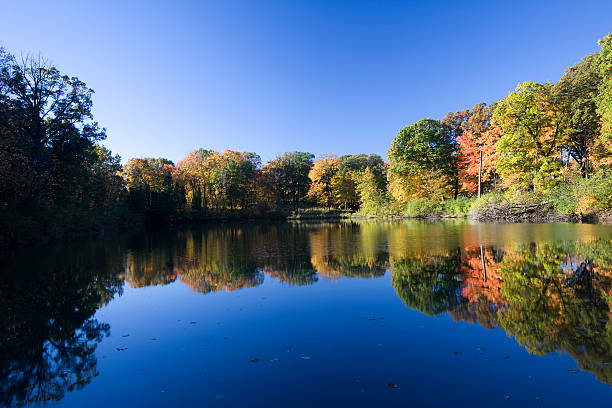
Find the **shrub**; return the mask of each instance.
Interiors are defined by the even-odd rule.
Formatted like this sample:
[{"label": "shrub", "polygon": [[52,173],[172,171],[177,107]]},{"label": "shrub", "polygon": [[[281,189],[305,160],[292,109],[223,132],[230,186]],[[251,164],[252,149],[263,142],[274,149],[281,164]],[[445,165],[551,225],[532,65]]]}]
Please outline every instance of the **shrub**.
[{"label": "shrub", "polygon": [[434,215],[439,214],[442,210],[442,202],[432,200],[425,198],[415,198],[408,200],[404,207],[404,215],[408,217],[425,217]]},{"label": "shrub", "polygon": [[471,206],[474,200],[466,197],[458,197],[457,199],[451,200],[447,200],[443,202],[443,212],[445,216],[458,217],[464,217],[468,215],[470,211]]}]

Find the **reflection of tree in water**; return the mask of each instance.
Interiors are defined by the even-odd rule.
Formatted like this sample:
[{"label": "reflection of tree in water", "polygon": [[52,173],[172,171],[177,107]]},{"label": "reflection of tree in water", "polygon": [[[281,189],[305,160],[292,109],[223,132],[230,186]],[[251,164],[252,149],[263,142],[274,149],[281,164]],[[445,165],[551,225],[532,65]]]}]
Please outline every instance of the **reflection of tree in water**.
[{"label": "reflection of tree in water", "polygon": [[298,225],[289,228],[285,225],[275,225],[261,230],[254,246],[258,264],[262,267],[264,272],[284,283],[300,286],[310,285],[318,281],[317,274],[310,261],[310,250],[307,233],[308,229],[303,226]]},{"label": "reflection of tree in water", "polygon": [[333,278],[345,277],[376,278],[384,275],[388,266],[388,256],[384,239],[384,235],[379,228],[373,228],[356,223],[340,223],[331,227],[314,230],[310,233],[309,238],[311,253],[311,263],[318,273]]},{"label": "reflection of tree in water", "polygon": [[97,309],[112,299],[114,295],[122,290],[122,280],[118,277],[121,266],[119,252],[110,251],[106,247],[76,251],[73,259],[67,260],[57,254],[47,257],[22,257],[20,262],[9,265],[0,283],[0,406],[20,405],[61,399],[65,393],[85,386],[97,375],[95,349],[102,338],[109,334],[110,326],[92,317]]},{"label": "reflection of tree in water", "polygon": [[393,274],[392,279],[392,284],[398,295],[406,305],[431,316],[444,313],[457,307],[462,301],[460,289],[461,280],[460,267],[460,254],[457,250],[453,251],[449,250],[442,253],[418,253],[402,257],[393,257],[390,262]]},{"label": "reflection of tree in water", "polygon": [[461,290],[462,302],[454,309],[448,312],[455,321],[466,321],[479,324],[486,328],[492,329],[498,325],[497,311],[505,306],[505,300],[501,294],[501,286],[502,282],[499,263],[503,256],[503,251],[495,248],[487,248],[482,247],[468,247],[462,252],[460,269],[462,277]]},{"label": "reflection of tree in water", "polygon": [[612,327],[609,321],[612,283],[612,264],[609,258],[612,248],[611,242],[598,241],[586,244],[572,242],[555,244],[543,243],[517,246],[505,256],[500,266],[504,281],[501,291],[507,302],[507,309],[500,315],[500,325],[532,354],[544,354],[557,350],[566,350],[578,363],[580,368],[594,372],[599,379],[612,384]]},{"label": "reflection of tree in water", "polygon": [[126,255],[125,270],[126,274],[125,278],[129,285],[136,288],[159,285],[163,285],[171,283],[175,281],[177,277],[175,269],[175,248],[173,240],[169,238],[169,234],[150,234],[137,240],[133,240],[129,245],[130,249]]},{"label": "reflection of tree in water", "polygon": [[455,250],[423,251],[401,256],[393,254],[390,262],[393,273],[392,283],[399,297],[410,307],[430,315],[435,315],[447,312],[456,320],[476,322],[487,328],[501,327],[531,353],[540,354],[564,350],[578,362],[580,368],[595,373],[599,380],[612,384],[612,326],[610,308],[612,304],[612,245],[610,241],[599,240],[587,243],[573,242],[522,244],[504,248],[467,248],[463,251]]},{"label": "reflection of tree in water", "polygon": [[250,243],[251,235],[251,230],[247,228],[233,227],[228,227],[221,229],[210,229],[196,232],[192,231],[185,235],[184,253],[177,265],[177,271],[181,281],[198,292],[207,293],[222,290],[232,291],[243,288],[258,286],[263,282],[264,275],[257,267],[252,255]]}]

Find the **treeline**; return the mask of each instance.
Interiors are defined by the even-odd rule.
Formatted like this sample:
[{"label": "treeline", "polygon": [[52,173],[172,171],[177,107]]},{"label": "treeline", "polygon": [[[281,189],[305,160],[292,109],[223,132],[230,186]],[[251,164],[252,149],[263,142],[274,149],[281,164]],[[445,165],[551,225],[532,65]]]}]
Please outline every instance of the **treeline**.
[{"label": "treeline", "polygon": [[91,113],[93,91],[77,78],[64,75],[39,57],[19,60],[1,48],[0,54],[0,225],[3,242],[21,242],[38,238],[98,231],[111,224],[140,224],[144,222],[187,221],[232,216],[284,216],[302,207],[315,206],[359,211],[363,214],[399,214],[416,216],[442,212],[460,216],[490,202],[553,202],[557,212],[582,215],[612,209],[612,34],[598,41],[602,49],[569,68],[557,83],[523,82],[502,101],[489,105],[480,103],[470,109],[448,113],[442,120],[424,119],[402,129],[393,141],[385,163],[379,155],[355,155],[316,157],[308,152],[288,152],[263,165],[257,153],[198,149],[176,164],[164,158],[133,158],[122,166],[120,158],[98,143],[106,138],[105,129],[99,127]]},{"label": "treeline", "polygon": [[165,159],[132,159],[124,166],[123,173],[134,210],[143,209],[149,214],[185,216],[223,214],[234,211],[265,213],[294,210],[301,206],[317,206],[358,211],[363,214],[392,214],[416,216],[444,213],[448,215],[464,215],[492,202],[552,202],[559,213],[583,215],[612,208],[612,34],[600,40],[601,49],[568,69],[557,83],[523,82],[504,99],[489,105],[481,102],[470,109],[448,113],[442,120],[424,119],[401,129],[388,152],[388,164],[378,155],[356,155],[315,157],[307,152],[286,153],[263,166],[255,153],[197,150],[175,165]]}]

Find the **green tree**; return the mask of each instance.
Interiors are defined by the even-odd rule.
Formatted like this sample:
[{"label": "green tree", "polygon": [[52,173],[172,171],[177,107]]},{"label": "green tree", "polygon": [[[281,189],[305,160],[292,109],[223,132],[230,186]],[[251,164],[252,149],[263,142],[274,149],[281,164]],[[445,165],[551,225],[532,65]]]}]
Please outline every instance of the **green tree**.
[{"label": "green tree", "polygon": [[264,167],[264,170],[275,186],[277,201],[277,207],[281,204],[288,204],[292,205],[294,209],[297,209],[301,201],[306,195],[310,189],[311,181],[308,175],[313,165],[314,154],[306,152],[296,152],[285,153],[271,161]]},{"label": "green tree", "polygon": [[595,100],[601,85],[601,78],[597,64],[597,57],[593,55],[588,55],[579,63],[567,69],[564,75],[554,86],[554,93],[562,102],[563,115],[567,118],[563,132],[563,148],[578,165],[583,177],[587,177],[592,171],[592,165],[589,158],[595,142],[600,137],[600,123],[601,119],[597,112],[597,108]]},{"label": "green tree", "polygon": [[423,119],[402,129],[394,140],[388,152],[389,162],[388,178],[392,195],[401,203],[407,202],[410,198],[423,197],[438,199],[451,198],[457,194],[455,179],[456,175],[455,158],[455,145],[452,133],[447,131],[439,121],[431,119]]},{"label": "green tree", "polygon": [[612,166],[612,34],[608,34],[598,42],[601,47],[598,58],[599,71],[602,81],[599,87],[599,93],[596,99],[598,115],[601,115],[602,127],[600,136],[595,143],[595,158],[599,164],[608,167]]}]

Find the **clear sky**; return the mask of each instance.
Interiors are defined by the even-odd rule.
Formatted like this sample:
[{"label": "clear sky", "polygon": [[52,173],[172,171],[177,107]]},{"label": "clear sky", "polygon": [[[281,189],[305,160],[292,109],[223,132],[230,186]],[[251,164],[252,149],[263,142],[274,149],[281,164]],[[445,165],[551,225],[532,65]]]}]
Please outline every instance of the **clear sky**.
[{"label": "clear sky", "polygon": [[64,73],[77,76],[94,89],[94,118],[109,131],[105,145],[126,160],[131,157],[164,157],[177,161],[196,148],[221,150],[225,148],[256,152],[266,161],[283,152],[299,150],[320,154],[378,153],[383,156],[400,128],[424,117],[441,118],[449,111],[468,108],[481,101],[489,103],[502,98],[521,81],[556,81],[566,68],[597,49],[597,39],[612,31],[612,1],[422,1],[261,1],[55,1],[0,0],[0,44],[15,54],[40,52]]}]

